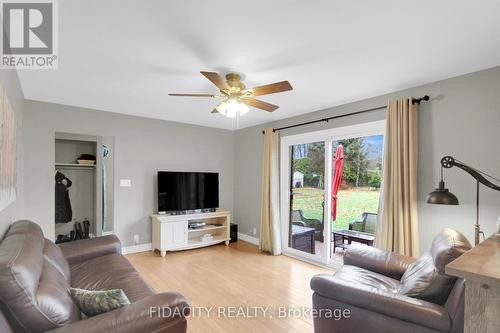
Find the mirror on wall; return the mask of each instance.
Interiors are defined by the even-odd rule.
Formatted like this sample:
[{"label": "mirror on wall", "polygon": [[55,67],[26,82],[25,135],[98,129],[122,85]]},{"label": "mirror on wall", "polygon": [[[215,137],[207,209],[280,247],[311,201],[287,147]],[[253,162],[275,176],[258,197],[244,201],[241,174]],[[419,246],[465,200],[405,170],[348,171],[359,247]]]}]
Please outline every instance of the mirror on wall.
[{"label": "mirror on wall", "polygon": [[114,137],[102,137],[103,149],[103,172],[102,176],[103,182],[103,189],[102,228],[103,234],[111,233],[113,232],[114,220]]}]

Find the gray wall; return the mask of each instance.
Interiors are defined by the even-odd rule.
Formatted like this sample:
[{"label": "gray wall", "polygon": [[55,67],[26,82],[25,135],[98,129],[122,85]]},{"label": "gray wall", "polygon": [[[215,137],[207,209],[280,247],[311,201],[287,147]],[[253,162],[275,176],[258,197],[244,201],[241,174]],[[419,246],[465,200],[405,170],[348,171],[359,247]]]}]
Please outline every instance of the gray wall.
[{"label": "gray wall", "polygon": [[[419,97],[427,94],[431,96],[432,100],[421,105],[419,115],[419,143],[418,198],[421,252],[429,249],[433,236],[443,228],[448,227],[460,230],[473,242],[473,226],[475,215],[474,207],[475,195],[473,178],[458,169],[447,170],[446,175],[447,184],[452,192],[456,194],[460,201],[460,205],[455,207],[447,206],[429,205],[425,203],[426,195],[436,186],[439,179],[439,162],[442,156],[451,155],[479,169],[500,178],[500,67],[433,83],[373,98],[323,110],[261,126],[247,128],[237,131],[235,135],[235,174],[234,221],[239,224],[240,231],[251,236],[254,228],[258,231],[260,216],[260,192],[262,161],[262,137],[261,130],[265,127],[278,127],[379,106],[385,105],[388,99],[409,96]],[[481,191],[481,219],[483,229],[488,236],[493,233],[496,221],[500,214],[500,193],[483,187]],[[376,120],[385,119],[385,111],[376,111],[371,113],[344,118],[339,120],[282,131],[282,136]]]},{"label": "gray wall", "polygon": [[24,208],[23,201],[23,143],[22,139],[23,109],[24,99],[16,70],[10,69],[0,69],[0,85],[5,89],[10,103],[16,115],[17,121],[17,200],[0,212],[0,240],[9,225],[14,220],[22,217]]},{"label": "gray wall", "polygon": [[[35,101],[25,101],[24,139],[25,143],[25,215],[39,223],[42,227],[46,236],[53,239],[54,235],[54,132],[61,132],[114,137],[115,184],[114,189],[114,230],[125,246],[133,245],[133,234],[139,234],[141,243],[151,242],[151,229],[149,215],[157,211],[155,171],[162,170],[210,171],[220,172],[220,193],[221,207],[233,210],[233,164],[234,158],[233,135],[231,131],[130,116]],[[127,188],[119,187],[119,179],[131,179],[133,187]]]}]

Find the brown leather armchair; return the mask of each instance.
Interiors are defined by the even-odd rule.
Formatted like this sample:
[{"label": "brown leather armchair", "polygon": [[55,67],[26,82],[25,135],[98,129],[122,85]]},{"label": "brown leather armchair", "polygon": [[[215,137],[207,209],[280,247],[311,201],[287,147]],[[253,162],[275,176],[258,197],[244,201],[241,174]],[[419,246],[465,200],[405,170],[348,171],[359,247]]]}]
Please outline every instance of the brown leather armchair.
[{"label": "brown leather armchair", "polygon": [[[420,332],[424,333],[449,332],[458,333],[463,331],[464,309],[464,281],[445,274],[444,269],[446,265],[471,248],[466,238],[458,232],[450,229],[444,229],[434,240],[430,252],[417,259],[404,256],[363,245],[355,244],[349,246],[344,257],[344,266],[334,274],[321,274],[314,277],[311,281],[313,307],[317,312],[314,321],[314,328],[316,333],[330,332],[355,333],[363,332],[378,333]],[[345,310],[349,312],[342,318],[333,318],[325,314]]]},{"label": "brown leather armchair", "polygon": [[[0,332],[82,332],[89,333],[118,332],[122,333],[143,332],[186,332],[186,317],[189,313],[189,305],[183,296],[175,292],[155,293],[142,279],[126,258],[121,255],[120,241],[114,235],[65,243],[59,247],[49,240],[45,239],[39,226],[31,221],[19,221],[11,225],[0,244]],[[68,292],[70,287],[97,290],[104,290],[118,288],[123,289],[131,304],[112,311],[84,319]],[[181,315],[165,317],[150,314],[150,307],[171,308],[169,312]]]}]

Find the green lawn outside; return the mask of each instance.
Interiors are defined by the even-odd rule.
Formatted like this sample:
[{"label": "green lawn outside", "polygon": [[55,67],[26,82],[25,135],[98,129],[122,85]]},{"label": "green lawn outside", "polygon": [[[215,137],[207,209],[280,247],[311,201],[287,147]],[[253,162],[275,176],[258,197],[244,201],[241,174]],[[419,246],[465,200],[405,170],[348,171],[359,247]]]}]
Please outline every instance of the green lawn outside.
[{"label": "green lawn outside", "polygon": [[[353,188],[345,190],[340,190],[338,194],[337,219],[332,224],[332,229],[348,229],[349,222],[360,219],[362,212],[372,212],[376,213],[378,210],[378,206],[380,190],[367,188]],[[323,220],[323,210],[322,206],[324,190],[310,187],[303,188],[295,188],[293,191],[294,195],[293,204],[293,210],[299,209],[303,211],[305,217]]]}]

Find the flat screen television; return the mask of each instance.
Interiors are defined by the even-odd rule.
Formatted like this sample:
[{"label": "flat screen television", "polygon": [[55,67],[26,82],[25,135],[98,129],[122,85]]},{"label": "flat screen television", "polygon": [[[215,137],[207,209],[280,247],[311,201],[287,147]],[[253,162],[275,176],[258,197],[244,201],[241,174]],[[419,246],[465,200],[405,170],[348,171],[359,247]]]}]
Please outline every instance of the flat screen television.
[{"label": "flat screen television", "polygon": [[211,172],[184,172],[158,171],[158,212],[175,212],[193,210],[197,210],[212,211],[219,207],[219,174]]}]

